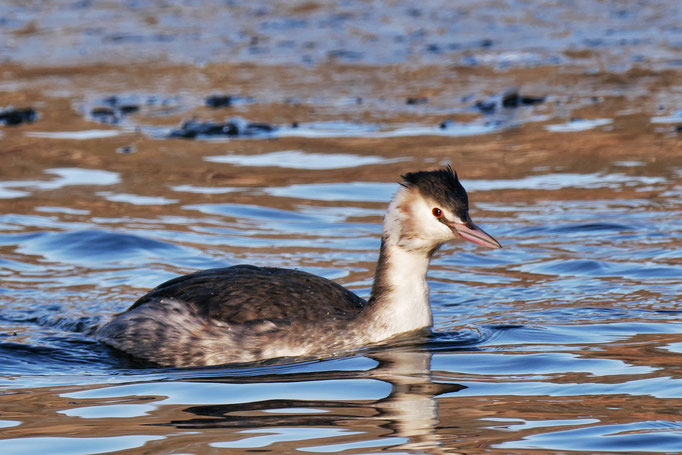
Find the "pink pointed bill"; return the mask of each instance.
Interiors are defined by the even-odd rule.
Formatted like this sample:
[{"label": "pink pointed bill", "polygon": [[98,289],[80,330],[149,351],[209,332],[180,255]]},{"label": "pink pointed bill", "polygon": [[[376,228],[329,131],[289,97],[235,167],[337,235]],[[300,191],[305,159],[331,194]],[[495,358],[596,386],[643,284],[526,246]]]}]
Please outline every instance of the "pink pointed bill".
[{"label": "pink pointed bill", "polygon": [[501,247],[498,241],[478,227],[474,223],[469,223],[469,226],[464,224],[454,223],[450,225],[454,231],[463,239],[484,247],[496,249]]}]

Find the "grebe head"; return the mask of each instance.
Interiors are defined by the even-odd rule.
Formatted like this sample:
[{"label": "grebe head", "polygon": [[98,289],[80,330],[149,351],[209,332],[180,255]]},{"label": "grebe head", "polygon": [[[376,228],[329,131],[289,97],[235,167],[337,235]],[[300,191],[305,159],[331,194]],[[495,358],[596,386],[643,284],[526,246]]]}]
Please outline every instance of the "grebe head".
[{"label": "grebe head", "polygon": [[384,225],[384,234],[400,247],[408,251],[422,251],[429,255],[436,251],[443,243],[459,238],[490,248],[502,248],[496,240],[474,224],[469,216],[468,197],[452,168],[449,166],[439,170],[408,173],[402,176],[404,180],[389,207]]}]

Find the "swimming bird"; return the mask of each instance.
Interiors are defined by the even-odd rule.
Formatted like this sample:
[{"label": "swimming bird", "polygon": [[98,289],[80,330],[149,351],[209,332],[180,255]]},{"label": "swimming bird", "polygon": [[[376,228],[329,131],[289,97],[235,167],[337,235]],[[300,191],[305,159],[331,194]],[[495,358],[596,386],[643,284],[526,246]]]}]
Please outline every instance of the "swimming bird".
[{"label": "swimming bird", "polygon": [[386,341],[397,336],[428,329],[433,323],[426,274],[432,256],[444,243],[460,238],[488,248],[501,248],[500,244],[472,222],[469,214],[468,197],[455,172],[449,167],[440,169],[407,173],[389,205],[384,218],[380,250],[371,292],[367,301],[331,280],[298,270],[244,265],[204,270],[175,278],[156,287],[95,332],[96,339],[132,356],[161,365],[179,367],[251,362],[284,357],[323,357]]}]

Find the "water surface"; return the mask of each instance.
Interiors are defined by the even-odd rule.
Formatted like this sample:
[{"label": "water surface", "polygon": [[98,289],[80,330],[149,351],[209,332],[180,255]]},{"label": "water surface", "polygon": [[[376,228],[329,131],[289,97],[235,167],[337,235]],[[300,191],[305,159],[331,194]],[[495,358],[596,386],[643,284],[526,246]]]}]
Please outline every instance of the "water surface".
[{"label": "water surface", "polygon": [[[0,83],[0,106],[34,106],[36,121],[0,129],[0,346],[0,441],[6,454],[59,453],[392,453],[672,453],[682,449],[682,306],[682,153],[679,127],[681,102],[677,2],[622,5],[590,1],[590,18],[566,4],[538,2],[531,16],[522,4],[417,5],[398,1],[395,15],[372,3],[241,4],[209,3],[201,10],[181,1],[158,6],[140,2],[132,13],[89,2],[48,7],[4,3],[0,32],[6,38]],[[434,320],[433,335],[326,359],[300,359],[207,368],[163,369],[124,357],[91,339],[92,329],[125,308],[148,289],[181,273],[242,263],[299,268],[335,280],[365,297],[369,291],[380,239],[382,215],[402,173],[452,163],[469,193],[472,218],[505,246],[495,252],[460,242],[445,247],[434,257],[429,275]],[[191,119],[206,128],[218,125],[230,134],[199,134],[192,138],[168,137]],[[213,107],[205,101],[218,93],[235,97],[229,106]]]}]

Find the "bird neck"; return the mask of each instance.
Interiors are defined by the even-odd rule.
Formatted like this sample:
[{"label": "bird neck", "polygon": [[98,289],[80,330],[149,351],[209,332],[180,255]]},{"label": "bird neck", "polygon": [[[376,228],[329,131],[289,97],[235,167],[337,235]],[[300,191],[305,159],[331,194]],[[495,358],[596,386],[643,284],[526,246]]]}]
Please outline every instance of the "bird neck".
[{"label": "bird neck", "polygon": [[377,264],[372,290],[368,303],[368,316],[370,320],[371,341],[378,341],[402,333],[425,328],[432,326],[432,314],[429,302],[429,290],[426,278],[430,257],[422,251],[408,249],[401,247],[391,233],[384,232],[381,243],[380,254]]}]

